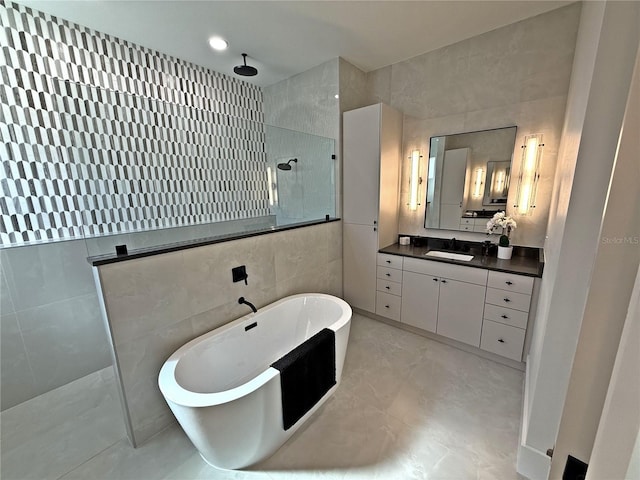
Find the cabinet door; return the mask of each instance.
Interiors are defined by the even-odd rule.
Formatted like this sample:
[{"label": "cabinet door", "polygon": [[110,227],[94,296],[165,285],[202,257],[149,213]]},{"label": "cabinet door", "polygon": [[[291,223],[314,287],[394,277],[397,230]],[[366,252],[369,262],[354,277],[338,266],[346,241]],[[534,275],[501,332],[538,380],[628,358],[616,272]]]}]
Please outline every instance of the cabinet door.
[{"label": "cabinet door", "polygon": [[401,322],[432,332],[436,332],[438,305],[439,279],[431,276],[405,271],[403,273],[402,296],[402,304],[400,320]]},{"label": "cabinet door", "polygon": [[482,327],[484,302],[486,287],[447,279],[441,279],[439,294],[437,333],[464,343],[479,347]]},{"label": "cabinet door", "polygon": [[378,221],[378,205],[380,154],[380,104],[343,113],[343,222],[350,223],[372,225]]},{"label": "cabinet door", "polygon": [[344,298],[351,306],[375,313],[377,281],[376,275],[377,265],[377,233],[372,226],[343,223],[343,276]]}]

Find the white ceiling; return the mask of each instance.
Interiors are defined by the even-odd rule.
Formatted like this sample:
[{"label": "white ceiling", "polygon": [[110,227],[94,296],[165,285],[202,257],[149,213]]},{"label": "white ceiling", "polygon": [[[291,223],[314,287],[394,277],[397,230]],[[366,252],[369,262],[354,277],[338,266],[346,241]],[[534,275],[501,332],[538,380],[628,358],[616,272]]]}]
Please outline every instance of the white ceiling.
[{"label": "white ceiling", "polygon": [[[201,1],[179,0],[170,1],[62,0],[13,0],[19,3],[214,70],[233,75],[233,66],[242,64],[241,52],[249,55],[248,64],[259,68],[257,77],[241,77],[262,87],[272,84],[339,56],[367,72],[571,3],[567,1],[548,0],[540,1],[294,1]],[[206,40],[212,35],[220,35],[229,42],[229,49],[221,53],[211,50]]]}]

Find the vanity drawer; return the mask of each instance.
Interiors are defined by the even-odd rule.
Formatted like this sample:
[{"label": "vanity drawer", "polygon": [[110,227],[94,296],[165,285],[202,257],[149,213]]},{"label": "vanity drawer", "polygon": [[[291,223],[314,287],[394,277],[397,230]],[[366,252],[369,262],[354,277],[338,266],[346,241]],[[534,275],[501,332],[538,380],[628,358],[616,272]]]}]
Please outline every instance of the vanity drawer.
[{"label": "vanity drawer", "polygon": [[494,271],[489,271],[488,280],[488,286],[491,287],[529,295],[532,293],[534,280],[534,277],[529,277],[507,273]]},{"label": "vanity drawer", "polygon": [[488,271],[480,268],[468,267],[429,260],[425,256],[425,260],[414,258],[405,258],[403,270],[434,276],[440,278],[446,278],[456,280],[463,282],[481,285],[486,285]]},{"label": "vanity drawer", "polygon": [[521,361],[525,335],[526,330],[490,321],[486,319],[483,324],[480,347],[482,349],[517,361]]},{"label": "vanity drawer", "polygon": [[378,253],[377,256],[377,265],[401,270],[403,267],[403,257],[401,256]]},{"label": "vanity drawer", "polygon": [[391,281],[383,279],[377,279],[377,291],[385,293],[389,293],[397,296],[401,296],[402,292],[402,284]]},{"label": "vanity drawer", "polygon": [[516,293],[489,287],[486,294],[486,303],[518,310],[525,312],[529,311],[531,296],[519,293]]},{"label": "vanity drawer", "polygon": [[377,268],[377,278],[391,281],[399,283],[403,282],[402,281],[402,270],[391,268],[379,266]]},{"label": "vanity drawer", "polygon": [[474,224],[474,218],[470,217],[462,217],[460,222],[460,226],[466,225],[473,226]]},{"label": "vanity drawer", "polygon": [[526,312],[489,304],[485,304],[484,313],[484,318],[493,321],[519,328],[526,329],[528,320],[528,313]]},{"label": "vanity drawer", "polygon": [[475,228],[471,225],[465,225],[461,224],[459,230],[462,231],[473,231],[474,229]]},{"label": "vanity drawer", "polygon": [[401,304],[401,297],[382,292],[377,292],[376,297],[376,314],[388,318],[398,321],[400,320]]}]

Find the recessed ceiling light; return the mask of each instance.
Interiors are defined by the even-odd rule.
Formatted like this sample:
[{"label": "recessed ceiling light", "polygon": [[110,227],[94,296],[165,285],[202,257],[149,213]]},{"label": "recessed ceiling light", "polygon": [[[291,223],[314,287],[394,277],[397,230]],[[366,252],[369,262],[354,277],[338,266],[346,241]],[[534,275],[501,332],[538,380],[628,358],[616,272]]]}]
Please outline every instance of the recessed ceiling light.
[{"label": "recessed ceiling light", "polygon": [[215,36],[217,37],[211,37],[209,40],[209,44],[213,49],[218,51],[222,51],[227,49],[228,45],[227,41],[226,41],[220,37]]}]

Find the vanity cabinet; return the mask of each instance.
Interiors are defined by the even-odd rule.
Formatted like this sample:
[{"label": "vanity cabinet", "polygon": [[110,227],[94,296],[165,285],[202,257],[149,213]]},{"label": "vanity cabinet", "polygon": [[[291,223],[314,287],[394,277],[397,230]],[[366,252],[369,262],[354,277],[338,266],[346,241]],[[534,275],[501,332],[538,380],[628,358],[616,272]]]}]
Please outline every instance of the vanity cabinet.
[{"label": "vanity cabinet", "polygon": [[[378,266],[377,257],[378,249],[397,241],[398,228],[400,161],[402,154],[402,113],[384,104],[377,104],[346,112],[343,115],[343,228],[343,280],[344,298],[351,306],[370,312],[379,314],[396,320],[400,319],[400,294],[402,266],[386,264]],[[388,280],[398,285],[385,284]]]},{"label": "vanity cabinet", "polygon": [[479,347],[481,336],[487,279],[486,270],[406,257],[403,264],[403,277],[401,322],[468,344]]},{"label": "vanity cabinet", "polygon": [[440,279],[436,277],[408,271],[403,272],[402,299],[401,322],[431,332],[436,333],[438,310],[438,302],[440,287]]},{"label": "vanity cabinet", "polygon": [[486,233],[486,225],[490,218],[461,217],[459,228],[460,231],[468,231],[482,233]]},{"label": "vanity cabinet", "polygon": [[401,316],[401,305],[403,270],[403,258],[377,253],[377,284],[375,314],[399,321]]},{"label": "vanity cabinet", "polygon": [[484,299],[486,287],[445,278],[441,280],[438,309],[438,322],[436,332],[441,335],[479,348],[482,328]]},{"label": "vanity cabinet", "polygon": [[521,361],[529,314],[534,278],[502,272],[489,271],[488,285],[484,310],[484,320],[480,348],[517,361]]}]

